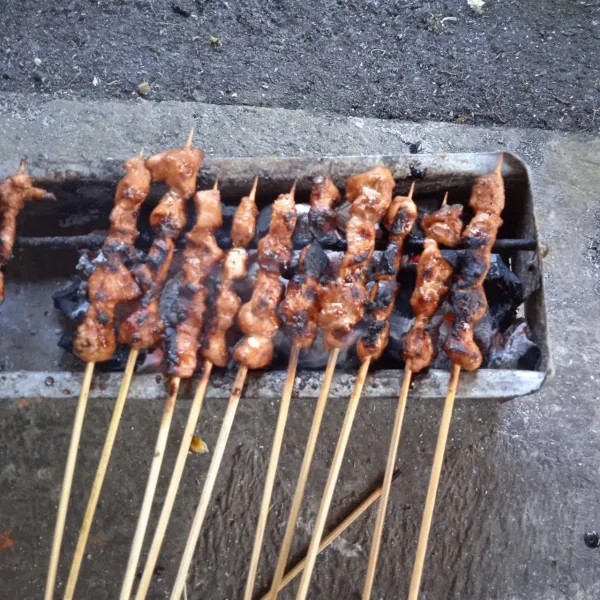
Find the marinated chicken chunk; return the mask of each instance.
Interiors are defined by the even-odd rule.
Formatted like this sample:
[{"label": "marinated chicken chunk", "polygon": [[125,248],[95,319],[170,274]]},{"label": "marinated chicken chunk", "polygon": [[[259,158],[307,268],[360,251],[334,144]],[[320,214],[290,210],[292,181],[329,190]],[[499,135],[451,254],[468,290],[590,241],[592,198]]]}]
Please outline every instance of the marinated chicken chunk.
[{"label": "marinated chicken chunk", "polygon": [[457,246],[461,239],[461,232],[463,228],[463,224],[461,219],[463,211],[463,205],[444,205],[438,210],[424,217],[421,222],[424,233],[426,237],[434,240],[438,243],[449,248],[453,248]]},{"label": "marinated chicken chunk", "polygon": [[323,177],[321,176],[314,179],[310,199],[309,223],[313,233],[318,241],[322,244],[327,245],[334,245],[339,241],[340,237],[337,228],[338,220],[335,205],[341,201],[341,194],[330,177]]},{"label": "marinated chicken chunk", "polygon": [[[0,185],[0,269],[5,266],[11,258],[16,235],[17,217],[28,201],[37,200],[56,200],[55,196],[43,189],[34,187],[30,176],[25,174],[25,161],[23,161],[17,172],[4,180]],[[4,297],[4,285],[3,274],[0,270],[0,305]]]}]

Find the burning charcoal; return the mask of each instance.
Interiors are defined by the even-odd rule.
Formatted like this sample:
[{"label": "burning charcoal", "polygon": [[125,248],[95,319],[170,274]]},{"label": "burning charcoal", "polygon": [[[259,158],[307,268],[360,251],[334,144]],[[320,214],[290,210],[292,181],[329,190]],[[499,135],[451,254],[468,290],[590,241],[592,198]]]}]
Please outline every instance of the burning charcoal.
[{"label": "burning charcoal", "polygon": [[496,346],[492,347],[490,355],[490,367],[495,368],[514,369],[533,370],[537,369],[541,358],[541,350],[531,339],[530,329],[525,321],[521,323],[511,326],[502,337],[502,341]]},{"label": "burning charcoal", "polygon": [[502,331],[513,321],[514,312],[523,303],[524,299],[523,287],[519,279],[514,272],[511,271],[498,254],[491,255],[491,265],[488,274],[484,283],[484,288],[486,295],[493,327]]},{"label": "burning charcoal", "polygon": [[89,302],[81,297],[79,293],[83,282],[80,278],[75,278],[70,284],[54,293],[53,298],[54,307],[62,312],[70,321],[77,322],[82,318],[89,306]]},{"label": "burning charcoal", "polygon": [[310,209],[310,204],[296,204],[297,219],[292,240],[294,248],[302,249],[312,241],[313,237],[310,226],[308,216]]}]

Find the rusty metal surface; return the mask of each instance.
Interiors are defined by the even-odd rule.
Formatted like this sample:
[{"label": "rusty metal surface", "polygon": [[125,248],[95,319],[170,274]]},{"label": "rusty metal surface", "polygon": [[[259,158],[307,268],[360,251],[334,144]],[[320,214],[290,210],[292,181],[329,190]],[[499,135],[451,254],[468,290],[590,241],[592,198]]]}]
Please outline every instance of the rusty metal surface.
[{"label": "rusty metal surface", "polygon": [[[78,392],[81,365],[55,345],[63,325],[52,305],[51,295],[74,271],[74,253],[53,254],[37,248],[22,248],[11,265],[7,283],[7,300],[0,310],[0,330],[5,332],[0,341],[0,398],[30,397],[67,398]],[[219,176],[224,203],[232,204],[247,191],[256,175],[260,175],[259,200],[264,205],[296,181],[300,201],[308,198],[312,177],[328,172],[340,185],[350,173],[363,171],[378,163],[389,166],[397,182],[396,192],[407,191],[412,178],[418,177],[416,201],[424,206],[435,205],[447,189],[451,200],[465,200],[475,178],[492,170],[499,159],[496,153],[465,154],[306,158],[208,159],[199,177],[199,187],[207,185]],[[77,205],[80,219],[65,218],[56,226],[54,234],[85,236],[95,231],[112,204],[112,192],[119,173],[119,161],[107,161],[101,164],[71,165],[66,169],[49,161],[46,165],[46,175],[38,180],[59,193],[58,207],[50,207],[41,203],[29,206],[23,214],[25,234],[37,237],[44,220],[49,223],[52,209],[65,212]],[[543,353],[539,371],[510,371],[483,369],[474,374],[464,374],[457,398],[507,399],[537,391],[552,372],[543,284],[541,258],[536,250],[515,252],[514,268],[529,295],[524,310],[534,340]],[[538,242],[529,175],[525,164],[517,156],[505,154],[503,173],[507,191],[506,222],[510,224],[509,237]],[[397,396],[403,371],[374,371],[364,392],[369,397]],[[432,370],[416,380],[413,396],[424,399],[440,398],[445,395],[448,376],[446,371]],[[278,398],[283,384],[283,371],[252,375],[248,390],[249,395]],[[164,397],[164,384],[154,375],[135,376],[131,396],[151,399]],[[318,395],[322,374],[301,370],[297,383],[298,397],[313,398]],[[91,397],[114,397],[121,374],[100,374]],[[228,397],[231,379],[228,374],[211,378],[210,397]],[[340,373],[334,383],[334,395],[345,398],[350,394],[354,379],[353,373]]]}]

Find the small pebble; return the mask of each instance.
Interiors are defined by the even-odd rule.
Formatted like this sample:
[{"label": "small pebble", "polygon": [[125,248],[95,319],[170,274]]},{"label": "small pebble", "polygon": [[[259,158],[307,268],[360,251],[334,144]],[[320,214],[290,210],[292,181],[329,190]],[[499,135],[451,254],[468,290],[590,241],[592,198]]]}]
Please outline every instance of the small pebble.
[{"label": "small pebble", "polygon": [[142,82],[137,86],[137,90],[140,95],[144,96],[148,95],[151,89],[150,83],[146,82]]}]

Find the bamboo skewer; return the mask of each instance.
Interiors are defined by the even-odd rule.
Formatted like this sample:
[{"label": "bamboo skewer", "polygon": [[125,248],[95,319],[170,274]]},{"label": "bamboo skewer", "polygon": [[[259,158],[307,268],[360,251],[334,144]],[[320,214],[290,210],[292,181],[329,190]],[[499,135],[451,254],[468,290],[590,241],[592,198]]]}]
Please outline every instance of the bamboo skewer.
[{"label": "bamboo skewer", "polygon": [[83,520],[73,558],[63,600],[72,600],[74,593],[82,561],[97,505],[120,422],[139,352],[135,349],[131,349],[129,354],[127,363],[107,433],[104,445]]},{"label": "bamboo skewer", "polygon": [[339,437],[338,442],[323,495],[306,559],[306,565],[301,580],[297,595],[297,600],[305,600],[308,590],[326,520],[346,448],[356,412],[371,361],[368,357],[362,364],[358,373],[354,389],[349,402],[346,414]]},{"label": "bamboo skewer", "polygon": [[270,593],[266,595],[272,600],[276,600],[280,589],[291,547],[308,477],[314,452],[329,394],[331,384],[340,350],[336,348],[330,352],[321,390],[317,403],[304,455],[285,533]]},{"label": "bamboo skewer", "polygon": [[163,459],[180,383],[180,377],[173,377],[169,384],[169,395],[165,403],[153,456],[149,475],[140,513],[133,540],[119,600],[129,600],[134,582],[135,574],[151,510],[155,492]]},{"label": "bamboo skewer", "polygon": [[249,573],[246,585],[244,600],[252,600],[252,594],[256,577],[269,510],[285,428],[288,416],[300,349],[297,344],[293,344],[290,356],[285,385],[281,400],[278,418],[266,477],[265,484],[251,558]]},{"label": "bamboo skewer", "polygon": [[[322,539],[317,552],[320,553],[351,526],[365,511],[379,499],[382,494],[383,486],[379,486],[357,507],[325,537]],[[277,591],[280,592],[304,570],[306,562],[306,557],[305,557],[284,575],[279,584]],[[270,600],[273,588],[263,596],[260,600]],[[392,481],[396,479],[399,475],[398,471],[393,474]]]},{"label": "bamboo skewer", "polygon": [[70,494],[77,457],[78,450],[87,404],[95,363],[89,361],[86,365],[76,411],[66,464],[53,539],[45,592],[45,600],[53,600],[55,584],[62,541],[64,532]]},{"label": "bamboo skewer", "polygon": [[412,375],[411,366],[411,360],[406,360],[404,376],[396,412],[382,489],[382,498],[379,506],[369,559],[365,583],[362,596],[363,600],[370,599],[373,584],[380,545],[394,472],[397,453],[410,385]]},{"label": "bamboo skewer", "polygon": [[136,600],[142,600],[146,596],[160,551],[182,477],[190,446],[200,414],[213,365],[210,361],[205,361],[203,374],[198,384],[186,425],[168,489],[149,552],[136,595]]},{"label": "bamboo skewer", "polygon": [[243,364],[239,369],[228,404],[214,452],[206,477],[200,499],[190,530],[172,593],[169,600],[180,600],[184,590],[189,569],[198,540],[220,467],[233,422],[242,393],[248,370]]},{"label": "bamboo skewer", "polygon": [[418,597],[433,514],[446,446],[460,371],[460,365],[453,364],[447,395],[445,400],[430,479],[419,537],[409,593],[409,600],[417,600]]}]

